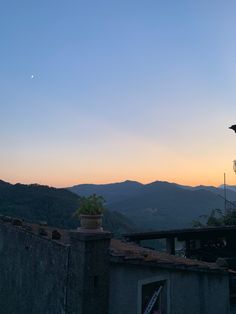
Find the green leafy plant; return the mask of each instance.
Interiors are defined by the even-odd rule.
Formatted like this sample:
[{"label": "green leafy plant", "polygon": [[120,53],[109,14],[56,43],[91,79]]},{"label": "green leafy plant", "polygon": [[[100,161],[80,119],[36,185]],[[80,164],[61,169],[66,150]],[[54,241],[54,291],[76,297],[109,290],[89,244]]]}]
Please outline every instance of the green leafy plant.
[{"label": "green leafy plant", "polygon": [[204,215],[199,217],[199,219],[192,222],[193,227],[202,227],[215,226],[219,226],[236,225],[236,211],[235,209],[227,213],[223,213],[222,210],[218,209],[213,209],[208,217]]},{"label": "green leafy plant", "polygon": [[79,198],[79,206],[77,210],[75,211],[74,216],[78,217],[81,215],[98,215],[103,213],[105,209],[104,205],[105,201],[103,197],[102,196],[98,196],[95,194],[93,194],[87,197],[84,196]]}]

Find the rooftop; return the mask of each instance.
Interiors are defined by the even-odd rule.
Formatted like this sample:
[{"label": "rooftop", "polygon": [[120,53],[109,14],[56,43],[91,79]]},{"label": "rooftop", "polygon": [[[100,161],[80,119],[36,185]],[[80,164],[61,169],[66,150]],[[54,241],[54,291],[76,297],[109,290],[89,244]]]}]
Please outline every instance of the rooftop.
[{"label": "rooftop", "polygon": [[[184,270],[212,272],[226,272],[225,270],[214,263],[210,263],[197,260],[188,259],[149,249],[140,246],[136,244],[115,239],[111,239],[110,250],[111,261],[117,263],[127,263],[160,267]],[[43,222],[40,224],[24,222],[23,220],[6,216],[0,215],[0,224],[12,228],[16,228],[20,231],[30,233],[45,239],[50,240],[62,245],[70,245],[70,236],[68,230],[49,227]]]},{"label": "rooftop", "polygon": [[51,227],[46,224],[46,222],[33,223],[27,222],[21,219],[2,215],[0,215],[0,224],[3,225],[14,228],[16,228],[20,231],[29,233],[42,238],[49,240],[51,240],[58,243],[58,244],[65,245],[69,244],[70,238],[69,240],[69,235],[68,230]]},{"label": "rooftop", "polygon": [[201,271],[214,272],[225,272],[225,270],[220,267],[215,263],[210,263],[202,261],[190,259],[173,255],[166,253],[144,248],[134,243],[124,242],[120,240],[112,239],[111,241],[110,252],[112,261],[117,262],[141,264],[144,264],[152,266],[156,266],[166,268],[171,268],[183,270]]}]

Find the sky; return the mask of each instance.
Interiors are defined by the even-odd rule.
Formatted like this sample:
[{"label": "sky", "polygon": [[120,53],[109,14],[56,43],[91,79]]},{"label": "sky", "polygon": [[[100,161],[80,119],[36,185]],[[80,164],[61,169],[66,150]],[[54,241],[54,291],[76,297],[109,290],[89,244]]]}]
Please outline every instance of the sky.
[{"label": "sky", "polygon": [[145,183],[159,180],[191,185],[205,184],[220,185],[225,171],[228,184],[236,184],[236,178],[231,164],[236,157],[236,134],[227,128],[236,122],[236,1],[200,0],[196,1],[182,0],[82,0],[0,0],[0,179],[13,183],[37,183],[63,187],[83,183],[107,183],[128,180],[135,180]]}]

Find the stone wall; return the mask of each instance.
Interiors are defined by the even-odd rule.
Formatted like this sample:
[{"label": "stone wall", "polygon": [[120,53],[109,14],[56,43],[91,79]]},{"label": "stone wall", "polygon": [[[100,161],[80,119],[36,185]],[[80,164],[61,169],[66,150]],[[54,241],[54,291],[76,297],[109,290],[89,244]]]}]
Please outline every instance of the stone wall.
[{"label": "stone wall", "polygon": [[122,263],[110,262],[109,248],[110,234],[105,232],[94,234],[88,234],[81,232],[69,232],[67,241],[57,241],[25,230],[25,226],[16,226],[10,223],[3,223],[0,219],[0,313],[7,314],[117,314],[141,314],[140,310],[141,288],[144,283],[160,280],[167,282],[166,290],[167,314],[229,314],[229,295],[228,276],[216,272],[167,269],[151,266],[126,262]]},{"label": "stone wall", "polygon": [[24,314],[29,313],[34,314],[56,314],[65,313],[66,303],[66,297],[68,265],[68,259],[69,247],[49,240],[23,230],[19,227],[2,224],[0,224],[0,312],[6,314]]},{"label": "stone wall", "polygon": [[108,314],[109,271],[110,260],[109,255],[109,251],[110,233],[104,232],[97,234],[88,234],[77,232],[72,232],[68,233],[68,243],[66,244],[61,241],[55,241],[46,237],[46,233],[42,236],[25,230],[24,225],[14,226],[10,222],[6,224],[0,221],[0,313],[7,314],[95,314]]}]

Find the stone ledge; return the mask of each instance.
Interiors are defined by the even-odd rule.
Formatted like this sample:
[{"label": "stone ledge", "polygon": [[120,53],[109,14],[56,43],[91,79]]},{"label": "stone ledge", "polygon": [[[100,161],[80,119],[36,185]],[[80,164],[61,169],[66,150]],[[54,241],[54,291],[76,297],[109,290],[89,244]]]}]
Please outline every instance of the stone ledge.
[{"label": "stone ledge", "polygon": [[93,229],[86,229],[78,228],[77,230],[73,231],[73,230],[69,232],[70,239],[73,241],[77,241],[75,240],[82,241],[93,241],[107,239],[111,239],[112,234],[109,232],[102,229],[97,230]]}]

